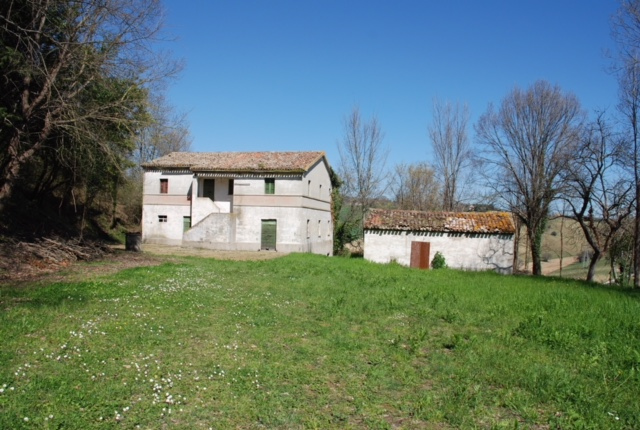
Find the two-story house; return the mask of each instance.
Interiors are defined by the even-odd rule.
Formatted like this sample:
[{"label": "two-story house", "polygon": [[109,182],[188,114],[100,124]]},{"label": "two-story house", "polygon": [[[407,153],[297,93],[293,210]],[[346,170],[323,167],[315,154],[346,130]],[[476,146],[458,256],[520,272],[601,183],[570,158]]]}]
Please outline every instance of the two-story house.
[{"label": "two-story house", "polygon": [[328,162],[324,152],[235,152],[213,153],[174,152],[143,165],[144,171],[142,234],[143,243],[169,244],[221,250],[274,250],[284,252],[308,252],[331,256],[333,247],[333,229],[331,209],[331,185]]}]

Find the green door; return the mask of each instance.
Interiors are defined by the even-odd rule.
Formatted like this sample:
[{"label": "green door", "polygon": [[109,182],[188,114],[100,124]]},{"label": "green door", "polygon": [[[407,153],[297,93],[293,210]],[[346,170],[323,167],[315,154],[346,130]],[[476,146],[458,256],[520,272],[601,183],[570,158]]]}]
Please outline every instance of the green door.
[{"label": "green door", "polygon": [[183,232],[185,232],[191,228],[191,217],[189,216],[184,216],[183,219]]},{"label": "green door", "polygon": [[277,220],[262,220],[261,243],[261,249],[266,250],[276,250],[276,242]]}]

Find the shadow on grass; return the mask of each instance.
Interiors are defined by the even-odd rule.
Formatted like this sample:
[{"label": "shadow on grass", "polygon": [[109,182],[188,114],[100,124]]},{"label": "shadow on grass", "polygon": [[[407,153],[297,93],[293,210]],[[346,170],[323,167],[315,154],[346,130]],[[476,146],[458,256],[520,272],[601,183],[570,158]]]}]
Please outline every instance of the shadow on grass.
[{"label": "shadow on grass", "polygon": [[613,292],[636,298],[640,298],[640,288],[626,287],[615,284],[606,284],[595,282],[588,282],[583,280],[572,278],[556,276],[538,276],[519,274],[514,276],[524,279],[529,278],[534,279],[538,282],[545,284],[552,283],[557,283],[572,284],[579,287],[592,290],[600,290],[609,292]]},{"label": "shadow on grass", "polygon": [[17,307],[39,308],[46,307],[59,307],[64,303],[85,304],[90,298],[82,290],[84,283],[52,283],[54,284],[42,285],[40,284],[27,287],[21,286],[0,286],[0,307],[4,310]]}]

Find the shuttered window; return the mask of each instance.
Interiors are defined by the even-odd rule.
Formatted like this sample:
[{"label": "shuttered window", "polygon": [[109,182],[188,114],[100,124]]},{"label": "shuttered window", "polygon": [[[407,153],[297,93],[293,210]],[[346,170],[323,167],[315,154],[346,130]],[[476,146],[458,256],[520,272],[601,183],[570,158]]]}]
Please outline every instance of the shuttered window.
[{"label": "shuttered window", "polygon": [[273,178],[266,178],[265,181],[265,194],[275,194],[275,179]]}]

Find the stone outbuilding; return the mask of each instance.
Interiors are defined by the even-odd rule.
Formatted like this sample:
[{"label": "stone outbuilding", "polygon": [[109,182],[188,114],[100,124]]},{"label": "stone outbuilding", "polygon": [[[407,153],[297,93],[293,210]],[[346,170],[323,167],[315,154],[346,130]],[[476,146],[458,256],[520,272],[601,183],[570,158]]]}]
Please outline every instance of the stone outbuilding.
[{"label": "stone outbuilding", "polygon": [[506,212],[431,212],[373,209],[366,215],[364,227],[364,258],[373,262],[386,263],[394,261],[403,265],[428,269],[435,254],[439,252],[444,256],[448,267],[467,270],[494,270],[508,275],[513,272],[515,224],[512,215]]},{"label": "stone outbuilding", "polygon": [[212,153],[174,152],[143,165],[144,170],[142,242],[187,246],[220,250],[307,252],[330,255],[333,248],[333,228],[331,212],[331,191],[330,168],[324,152],[224,152]]}]

